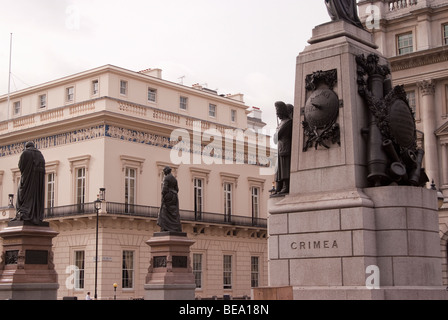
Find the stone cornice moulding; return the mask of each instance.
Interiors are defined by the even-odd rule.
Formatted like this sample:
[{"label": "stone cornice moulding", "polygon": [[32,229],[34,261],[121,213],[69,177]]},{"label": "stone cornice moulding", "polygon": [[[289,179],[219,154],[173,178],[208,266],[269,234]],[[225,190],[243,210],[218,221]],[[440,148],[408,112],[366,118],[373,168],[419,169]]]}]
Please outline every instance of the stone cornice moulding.
[{"label": "stone cornice moulding", "polygon": [[122,164],[122,169],[123,173],[124,171],[127,166],[130,166],[138,168],[141,175],[143,172],[143,165],[146,159],[142,158],[125,155],[120,155],[120,159]]},{"label": "stone cornice moulding", "polygon": [[45,166],[46,172],[54,172],[57,177],[58,171],[58,170],[60,162],[59,160],[54,160],[56,161],[46,161]]},{"label": "stone cornice moulding", "polygon": [[211,171],[212,170],[195,167],[190,167],[190,172],[192,181],[193,183],[194,178],[198,177],[202,178],[206,178],[205,179],[207,185],[209,182],[209,175]]},{"label": "stone cornice moulding", "polygon": [[237,188],[238,184],[238,179],[240,175],[231,173],[220,172],[221,182],[223,186],[225,182],[235,183],[235,188]]},{"label": "stone cornice moulding", "polygon": [[87,172],[89,169],[89,162],[90,164],[91,155],[81,155],[83,156],[71,157],[73,158],[68,158],[70,165],[70,172],[73,172],[73,168],[81,166],[85,166]]},{"label": "stone cornice moulding", "polygon": [[247,177],[248,182],[249,186],[249,191],[250,189],[250,188],[254,186],[261,187],[262,191],[264,191],[264,190],[266,179],[257,178],[251,177]]},{"label": "stone cornice moulding", "polygon": [[431,49],[427,50],[419,51],[405,55],[392,57],[389,59],[391,67],[391,72],[414,68],[422,66],[444,62],[448,61],[448,46],[443,46],[435,49]]},{"label": "stone cornice moulding", "polygon": [[162,177],[163,173],[163,169],[168,166],[169,167],[173,170],[172,171],[173,176],[177,177],[177,173],[179,166],[172,163],[160,161],[157,161],[156,163],[158,170],[158,176],[161,177]]}]

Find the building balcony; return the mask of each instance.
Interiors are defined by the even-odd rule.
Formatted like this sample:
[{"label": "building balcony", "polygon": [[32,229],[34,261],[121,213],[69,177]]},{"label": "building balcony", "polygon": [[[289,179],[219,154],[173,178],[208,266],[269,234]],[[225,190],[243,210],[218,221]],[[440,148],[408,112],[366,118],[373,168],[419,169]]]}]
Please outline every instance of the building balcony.
[{"label": "building balcony", "polygon": [[[181,221],[184,223],[192,222],[197,223],[224,225],[236,227],[247,227],[267,229],[267,219],[233,215],[229,216],[217,213],[201,212],[197,212],[190,210],[180,210]],[[133,217],[140,217],[144,218],[157,219],[159,211],[159,207],[136,205],[131,205],[122,203],[104,202],[100,211],[100,215],[115,215]],[[95,205],[92,201],[91,203],[78,204],[72,205],[48,208],[45,208],[44,219],[48,220],[83,216],[96,214]]]},{"label": "building balcony", "polygon": [[412,0],[389,0],[388,3],[389,11],[396,11],[408,8],[414,6],[415,6],[419,3],[417,2],[422,2],[424,1]]},{"label": "building balcony", "polygon": [[[122,116],[126,116],[145,121],[150,121],[155,124],[193,130],[195,123],[201,124],[201,130],[215,129],[222,133],[226,130],[233,130],[238,129],[238,127],[222,124],[181,114],[150,106],[132,102],[107,96],[101,97],[48,109],[44,108],[35,113],[22,115],[14,116],[8,121],[4,121],[0,122],[0,134],[19,132],[25,130],[34,129],[54,123],[77,120],[77,118],[102,112],[108,112]],[[247,123],[243,122],[243,128],[245,129]]]}]

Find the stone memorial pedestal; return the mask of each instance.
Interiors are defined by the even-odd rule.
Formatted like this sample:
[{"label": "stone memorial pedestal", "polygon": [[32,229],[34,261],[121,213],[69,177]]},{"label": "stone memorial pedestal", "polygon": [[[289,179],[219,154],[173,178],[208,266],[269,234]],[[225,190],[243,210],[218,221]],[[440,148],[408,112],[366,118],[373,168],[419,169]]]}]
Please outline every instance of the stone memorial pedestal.
[{"label": "stone memorial pedestal", "polygon": [[146,242],[151,248],[151,257],[145,287],[145,300],[194,300],[196,287],[191,265],[190,252],[190,248],[195,241],[188,239],[186,233],[176,232],[161,232],[153,234],[155,235]]},{"label": "stone memorial pedestal", "polygon": [[52,239],[59,234],[53,230],[44,222],[38,226],[22,221],[11,221],[8,226],[0,232],[0,237],[3,238],[3,248],[0,265],[0,300],[6,299],[19,300],[57,300],[57,291],[59,287],[57,274],[54,268],[52,248]]},{"label": "stone memorial pedestal", "polygon": [[[376,49],[370,33],[343,21],[337,21],[318,26],[314,29],[310,44],[297,58],[296,84],[291,166],[290,193],[284,197],[271,198],[268,205],[269,214],[268,218],[269,284],[270,288],[292,287],[293,299],[447,299],[447,293],[442,284],[442,273],[436,192],[425,188],[405,186],[394,186],[372,187],[368,180],[367,139],[363,134],[369,126],[369,110],[358,91],[358,69],[356,57],[362,55],[377,54],[382,65],[388,62]],[[305,120],[318,129],[306,132]],[[257,296],[266,296],[261,292],[257,292]]]},{"label": "stone memorial pedestal", "polygon": [[299,196],[281,200],[275,198],[270,200],[270,208],[272,212],[269,218],[270,237],[269,242],[269,284],[274,287],[291,286],[294,299],[429,299],[447,299],[448,295],[442,284],[442,273],[438,224],[437,199],[433,191],[421,188],[393,186],[363,189],[363,201],[359,197],[361,191],[354,193],[352,198],[326,198],[316,194]]}]

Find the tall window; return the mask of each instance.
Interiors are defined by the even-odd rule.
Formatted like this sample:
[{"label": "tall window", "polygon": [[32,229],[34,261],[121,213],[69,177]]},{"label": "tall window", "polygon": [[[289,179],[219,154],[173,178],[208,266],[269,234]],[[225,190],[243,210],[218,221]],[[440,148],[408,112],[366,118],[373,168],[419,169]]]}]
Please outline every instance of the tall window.
[{"label": "tall window", "polygon": [[186,97],[181,96],[180,99],[180,109],[185,110],[187,110],[188,100],[188,98]]},{"label": "tall window", "polygon": [[134,251],[129,251],[125,250],[127,251],[123,251],[122,270],[122,288],[125,289],[133,289],[134,287]]},{"label": "tall window", "polygon": [[74,285],[75,289],[84,289],[84,284],[85,264],[85,251],[75,251],[75,265],[76,267],[75,272],[75,276]]},{"label": "tall window", "polygon": [[446,85],[445,86],[445,100],[446,98],[445,105],[445,114],[448,114],[448,84]]},{"label": "tall window", "polygon": [[193,254],[193,273],[195,278],[196,288],[202,288],[202,259],[203,255],[201,254]]},{"label": "tall window", "polygon": [[133,168],[126,168],[125,175],[125,204],[126,212],[133,212],[132,207],[135,203],[136,185],[136,172],[137,170]]},{"label": "tall window", "polygon": [[79,211],[78,212],[82,213],[84,209],[84,204],[88,199],[88,192],[87,194],[88,186],[87,180],[88,178],[88,171],[91,155],[84,155],[82,156],[73,157],[68,159],[70,163],[70,170],[72,174],[73,203],[77,205]]},{"label": "tall window", "polygon": [[76,204],[81,205],[85,203],[86,188],[86,169],[87,168],[84,167],[76,169]]},{"label": "tall window", "polygon": [[237,115],[236,111],[237,110],[231,110],[231,122],[236,122],[236,113]]},{"label": "tall window", "polygon": [[203,188],[204,180],[199,178],[194,178],[194,201],[196,213],[196,218],[199,219],[201,218],[201,215],[203,211]]},{"label": "tall window", "polygon": [[66,101],[69,102],[73,102],[74,100],[74,87],[69,87],[67,88],[66,89]]},{"label": "tall window", "polygon": [[223,289],[232,289],[232,256],[230,255],[224,255],[223,258]]},{"label": "tall window", "polygon": [[156,89],[148,88],[148,101],[152,102],[156,102],[157,95],[157,91]]},{"label": "tall window", "polygon": [[209,104],[209,116],[212,117],[216,117],[216,105],[212,104]]},{"label": "tall window", "polygon": [[92,95],[95,95],[99,93],[99,81],[97,80],[93,80],[92,83]]},{"label": "tall window", "polygon": [[48,208],[52,208],[54,207],[55,193],[55,173],[53,172],[47,174],[47,200],[46,207]]},{"label": "tall window", "polygon": [[251,286],[252,288],[260,286],[259,285],[259,257],[252,256],[251,259]]},{"label": "tall window", "polygon": [[127,95],[128,82],[123,80],[121,80],[120,83],[120,94],[123,95]]},{"label": "tall window", "polygon": [[443,27],[443,35],[444,39],[443,40],[443,44],[448,45],[448,24],[445,24]]},{"label": "tall window", "polygon": [[19,101],[17,101],[13,103],[13,111],[14,115],[19,115],[21,112],[21,102]]},{"label": "tall window", "polygon": [[230,183],[224,183],[224,215],[225,221],[229,222],[231,221],[232,209],[232,184]]},{"label": "tall window", "polygon": [[413,51],[413,37],[412,33],[408,33],[408,34],[399,35],[397,38],[398,46],[398,55],[401,55],[414,52]]},{"label": "tall window", "polygon": [[260,200],[259,202],[260,192],[260,188],[258,187],[253,187],[251,188],[251,192],[252,218],[254,219],[259,218]]},{"label": "tall window", "polygon": [[406,93],[409,104],[409,105],[414,113],[416,112],[416,98],[415,91],[410,91]]},{"label": "tall window", "polygon": [[46,108],[47,104],[47,98],[46,94],[43,94],[39,96],[39,107],[42,108]]}]

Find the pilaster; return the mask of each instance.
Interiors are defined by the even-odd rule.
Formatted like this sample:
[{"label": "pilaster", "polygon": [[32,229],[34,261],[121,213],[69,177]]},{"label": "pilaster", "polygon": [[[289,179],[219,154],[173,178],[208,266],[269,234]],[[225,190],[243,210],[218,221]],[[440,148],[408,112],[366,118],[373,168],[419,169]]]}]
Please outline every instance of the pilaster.
[{"label": "pilaster", "polygon": [[424,137],[425,163],[426,171],[430,181],[434,180],[434,183],[439,186],[440,184],[439,171],[437,138],[435,132],[437,129],[437,124],[435,104],[435,97],[436,81],[432,79],[424,80],[417,83],[421,93],[421,114]]}]

